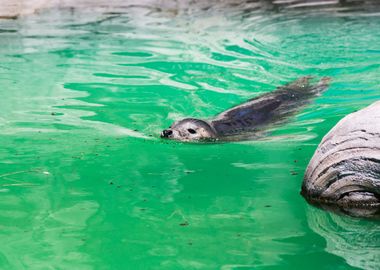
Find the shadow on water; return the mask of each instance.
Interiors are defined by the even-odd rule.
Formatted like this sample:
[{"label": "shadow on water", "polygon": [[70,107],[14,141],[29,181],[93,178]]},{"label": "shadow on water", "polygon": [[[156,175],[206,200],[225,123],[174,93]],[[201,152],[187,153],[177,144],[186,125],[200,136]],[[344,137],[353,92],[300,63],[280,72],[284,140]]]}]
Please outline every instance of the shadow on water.
[{"label": "shadow on water", "polygon": [[308,202],[318,208],[340,215],[344,215],[349,216],[355,218],[361,218],[371,220],[380,220],[380,210],[379,206],[354,206],[337,205],[331,204],[326,203],[316,202],[307,198],[305,198]]}]

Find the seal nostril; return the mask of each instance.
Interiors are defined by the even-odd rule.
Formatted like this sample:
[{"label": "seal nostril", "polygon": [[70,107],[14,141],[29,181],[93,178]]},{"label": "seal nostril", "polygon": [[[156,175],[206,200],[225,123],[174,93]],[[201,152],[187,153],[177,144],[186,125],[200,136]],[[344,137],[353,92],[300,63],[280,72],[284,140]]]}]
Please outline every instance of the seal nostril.
[{"label": "seal nostril", "polygon": [[164,136],[162,137],[167,137],[171,135],[172,135],[173,131],[172,133],[172,130],[163,130],[162,135]]}]

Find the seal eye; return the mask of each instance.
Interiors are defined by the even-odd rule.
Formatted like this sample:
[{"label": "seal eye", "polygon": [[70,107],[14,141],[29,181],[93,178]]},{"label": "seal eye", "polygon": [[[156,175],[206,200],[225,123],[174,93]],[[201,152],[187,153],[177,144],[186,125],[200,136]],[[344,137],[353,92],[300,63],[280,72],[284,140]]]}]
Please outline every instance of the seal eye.
[{"label": "seal eye", "polygon": [[195,134],[197,132],[195,130],[190,128],[189,130],[188,128],[188,132],[191,134]]}]

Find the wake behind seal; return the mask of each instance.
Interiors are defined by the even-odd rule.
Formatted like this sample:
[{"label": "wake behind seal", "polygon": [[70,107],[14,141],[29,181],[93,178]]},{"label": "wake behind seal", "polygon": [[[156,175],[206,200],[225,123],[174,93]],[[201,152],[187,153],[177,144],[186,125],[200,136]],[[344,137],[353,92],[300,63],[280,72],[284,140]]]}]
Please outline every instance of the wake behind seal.
[{"label": "wake behind seal", "polygon": [[257,136],[272,125],[281,123],[300,110],[314,98],[327,89],[329,85],[330,80],[327,76],[322,78],[316,83],[312,83],[312,77],[306,76],[278,88],[276,90],[251,99],[246,102],[227,110],[208,120],[192,118],[186,118],[173,123],[169,128],[162,131],[161,136],[163,138],[182,141],[234,141],[243,140]]}]

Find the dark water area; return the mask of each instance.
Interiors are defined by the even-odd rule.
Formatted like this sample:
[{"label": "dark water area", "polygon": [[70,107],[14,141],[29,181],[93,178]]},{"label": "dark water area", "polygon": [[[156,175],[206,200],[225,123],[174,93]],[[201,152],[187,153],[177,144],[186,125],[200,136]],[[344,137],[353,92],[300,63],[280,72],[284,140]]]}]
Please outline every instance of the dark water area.
[{"label": "dark water area", "polygon": [[[380,15],[376,1],[326,1],[322,4],[294,1],[271,1],[230,2],[218,1],[211,4],[196,2],[135,3],[131,2],[82,8],[67,7],[42,9],[14,20],[0,19],[0,242],[0,269],[336,269],[378,269],[380,264],[380,222],[338,215],[309,206],[299,194],[305,168],[322,137],[343,117],[380,99]],[[208,118],[230,107],[305,75],[332,77],[331,87],[286,123],[272,130],[263,140],[217,144],[189,144],[160,140],[159,133],[174,121],[186,117]]]}]

